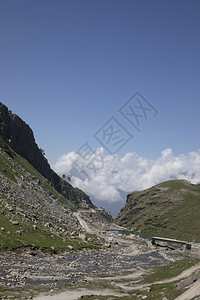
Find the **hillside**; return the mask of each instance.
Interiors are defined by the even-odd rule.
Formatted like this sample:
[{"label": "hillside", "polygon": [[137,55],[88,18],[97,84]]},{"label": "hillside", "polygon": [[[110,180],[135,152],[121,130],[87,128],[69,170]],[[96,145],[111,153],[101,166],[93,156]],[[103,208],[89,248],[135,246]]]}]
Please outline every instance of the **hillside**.
[{"label": "hillside", "polygon": [[75,208],[80,207],[88,207],[93,208],[94,206],[87,195],[78,190],[73,188],[70,184],[63,180],[51,169],[49,164],[47,160],[44,156],[41,149],[37,145],[34,138],[33,132],[29,126],[18,116],[10,111],[8,109],[4,104],[0,103],[0,137],[18,154],[25,159],[44,177],[50,182],[52,186],[68,200],[70,201]]},{"label": "hillside", "polygon": [[127,197],[126,204],[117,217],[116,222],[118,224],[133,230],[137,232],[141,232],[147,234],[193,241],[200,241],[200,185],[195,185],[183,180],[172,180],[164,182],[142,191],[130,193]]},{"label": "hillside", "polygon": [[12,114],[3,104],[0,104],[0,250],[24,248],[50,250],[55,251],[96,247],[98,243],[95,237],[85,235],[81,236],[82,228],[74,213],[80,209],[92,210],[96,211],[96,222],[105,223],[112,218],[103,211],[99,211],[92,203],[88,196],[82,191],[72,186],[57,175],[50,167],[46,158],[43,156],[34,139],[33,133],[29,126],[17,116]]}]

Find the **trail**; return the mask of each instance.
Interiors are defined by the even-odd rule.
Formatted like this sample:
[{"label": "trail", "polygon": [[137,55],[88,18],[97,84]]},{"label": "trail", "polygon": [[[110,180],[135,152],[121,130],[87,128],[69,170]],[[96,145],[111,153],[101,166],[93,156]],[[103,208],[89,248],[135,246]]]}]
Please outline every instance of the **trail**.
[{"label": "trail", "polygon": [[[168,283],[180,280],[185,278],[191,275],[195,271],[200,269],[200,264],[198,264],[196,265],[191,267],[184,271],[178,275],[174,277],[170,278],[169,278],[151,283],[140,284],[132,286],[127,286],[126,284],[120,283],[116,283],[115,286],[117,286],[127,292],[129,291],[138,290],[143,289],[141,288],[147,287],[151,285],[157,284],[161,284]],[[182,298],[177,298],[177,300],[182,300]],[[121,276],[120,278],[121,279],[126,279]],[[186,299],[193,299],[191,298],[183,298]],[[199,289],[200,287],[200,282],[199,284]],[[200,294],[200,293],[198,294],[199,296]]]},{"label": "trail", "polygon": [[194,298],[195,297],[200,295],[200,280],[197,281],[185,292],[175,299],[176,300],[189,300]]},{"label": "trail", "polygon": [[146,273],[146,270],[139,270],[137,271],[136,271],[127,275],[120,275],[109,277],[87,277],[86,279],[91,282],[94,281],[110,281],[127,280],[133,280],[137,279]]},{"label": "trail", "polygon": [[80,298],[81,296],[90,295],[106,296],[113,295],[111,296],[121,297],[128,296],[128,294],[124,294],[117,293],[111,290],[99,290],[101,291],[96,290],[78,289],[80,290],[72,291],[67,291],[62,293],[58,295],[54,295],[40,296],[33,299],[36,300],[76,300]]},{"label": "trail", "polygon": [[[127,286],[126,284],[115,282],[121,280],[127,280],[130,282],[141,277],[144,273],[144,270],[139,270],[130,274],[126,275],[121,275],[110,277],[98,278],[94,278],[88,277],[87,280],[92,282],[93,281],[112,281],[113,289],[101,290],[93,290],[81,288],[77,290],[66,291],[57,295],[42,295],[33,299],[36,300],[76,300],[85,295],[99,295],[106,296],[106,295],[122,297],[131,295],[127,293],[134,290],[139,290],[146,287],[156,284],[160,284],[172,282],[185,278],[191,275],[195,271],[200,269],[200,264],[198,264],[189,268],[178,275],[174,277],[158,281],[151,283],[141,284],[133,286]],[[189,300],[195,297],[200,295],[200,280],[196,281],[188,290],[174,300]],[[121,289],[122,293],[116,293],[115,288]]]},{"label": "trail", "polygon": [[81,226],[86,232],[91,233],[97,233],[97,232],[94,228],[90,228],[90,227],[87,223],[81,216],[82,213],[95,213],[95,210],[79,210],[78,212],[74,212],[74,215],[78,220]]},{"label": "trail", "polygon": [[[112,233],[106,232],[106,233],[101,231],[97,229],[93,226],[89,225],[84,219],[82,215],[82,214],[86,213],[95,213],[97,212],[93,209],[87,210],[81,209],[83,210],[78,210],[78,211],[73,213],[73,214],[77,219],[79,222],[79,223],[84,230],[89,233],[94,234],[102,238],[106,241],[109,242],[113,239],[113,241],[117,241],[120,245],[134,246],[132,244],[133,241],[129,238],[120,237],[120,236],[116,238],[113,237]],[[121,230],[124,229],[124,228],[114,224],[113,223],[112,228],[110,225],[107,229],[113,228],[117,228]],[[135,254],[135,255],[139,252],[133,246]]]},{"label": "trail", "polygon": [[[133,286],[127,286],[127,284],[115,282],[113,281],[125,280],[129,280],[130,284],[130,280],[134,280],[142,276],[146,272],[143,270],[139,270],[130,274],[126,275],[122,275],[110,277],[95,278],[87,277],[88,281],[111,281],[115,288],[116,287],[121,289],[125,292],[129,292],[135,290],[139,290],[145,287],[147,287],[156,284],[161,284],[173,282],[183,279],[189,276],[194,272],[200,269],[200,264],[191,267],[184,271],[178,275],[172,278],[169,278],[151,283],[139,284],[137,284]],[[190,289],[191,291],[191,295],[195,294],[193,297],[199,295],[200,295],[200,280],[194,284],[186,293],[186,298],[182,298],[188,300],[186,299],[192,299],[192,297],[191,298],[187,298],[187,296]],[[181,300],[183,299],[181,298],[177,298],[177,300]]]}]

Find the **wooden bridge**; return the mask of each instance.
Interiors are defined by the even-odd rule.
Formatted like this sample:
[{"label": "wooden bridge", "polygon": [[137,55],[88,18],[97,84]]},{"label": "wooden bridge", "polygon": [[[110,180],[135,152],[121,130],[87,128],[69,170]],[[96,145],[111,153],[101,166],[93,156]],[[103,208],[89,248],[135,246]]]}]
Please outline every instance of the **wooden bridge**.
[{"label": "wooden bridge", "polygon": [[152,237],[152,244],[155,245],[156,245],[156,241],[164,242],[174,244],[183,245],[183,246],[185,245],[187,250],[191,250],[192,244],[185,241],[184,241],[173,239],[158,237]]}]

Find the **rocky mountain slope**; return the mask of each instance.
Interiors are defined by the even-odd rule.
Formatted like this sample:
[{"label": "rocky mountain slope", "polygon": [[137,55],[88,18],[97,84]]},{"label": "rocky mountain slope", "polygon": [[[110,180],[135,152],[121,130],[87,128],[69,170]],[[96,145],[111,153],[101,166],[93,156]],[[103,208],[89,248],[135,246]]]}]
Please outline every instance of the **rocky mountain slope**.
[{"label": "rocky mountain slope", "polygon": [[150,235],[157,235],[172,238],[194,241],[200,241],[200,185],[195,185],[183,180],[172,180],[161,183],[143,191],[135,192],[132,193],[127,196],[127,201],[124,207],[119,214],[116,220],[116,223],[138,232],[146,233]]},{"label": "rocky mountain slope", "polygon": [[3,104],[0,104],[0,250],[22,248],[42,249],[63,250],[86,248],[95,247],[98,243],[96,238],[91,236],[80,234],[83,230],[75,214],[76,211],[82,209],[95,211],[96,221],[102,223],[110,221],[111,217],[102,210],[100,211],[93,205],[88,196],[82,191],[73,187],[57,175],[51,168],[35,142],[33,133],[29,126],[17,116],[12,114]]},{"label": "rocky mountain slope", "polygon": [[47,160],[44,156],[41,150],[37,145],[35,141],[33,133],[30,127],[18,116],[9,111],[7,107],[0,102],[0,137],[17,153],[24,158],[43,176],[50,182],[53,187],[67,199],[76,207],[94,207],[88,196],[77,189],[74,189],[70,184],[63,180],[51,169],[49,164]]}]

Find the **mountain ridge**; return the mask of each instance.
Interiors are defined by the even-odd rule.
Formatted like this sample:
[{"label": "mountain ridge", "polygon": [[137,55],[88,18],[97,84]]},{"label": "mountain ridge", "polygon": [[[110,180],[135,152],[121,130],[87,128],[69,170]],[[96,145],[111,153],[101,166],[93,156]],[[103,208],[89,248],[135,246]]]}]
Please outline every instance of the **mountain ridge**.
[{"label": "mountain ridge", "polygon": [[155,235],[159,235],[170,238],[174,238],[193,241],[200,241],[200,234],[199,230],[200,224],[200,186],[196,185],[184,180],[169,180],[142,191],[134,192],[128,195],[126,203],[118,215],[115,221],[118,224],[134,231],[149,234],[150,236]]},{"label": "mountain ridge", "polygon": [[36,144],[32,129],[17,115],[12,113],[5,105],[0,102],[0,137],[17,153],[24,158],[43,176],[50,182],[53,187],[67,199],[71,201],[74,205],[76,207],[80,206],[94,208],[94,206],[89,198],[85,193],[78,189],[73,187],[52,170],[47,160],[44,156],[41,149]]}]

